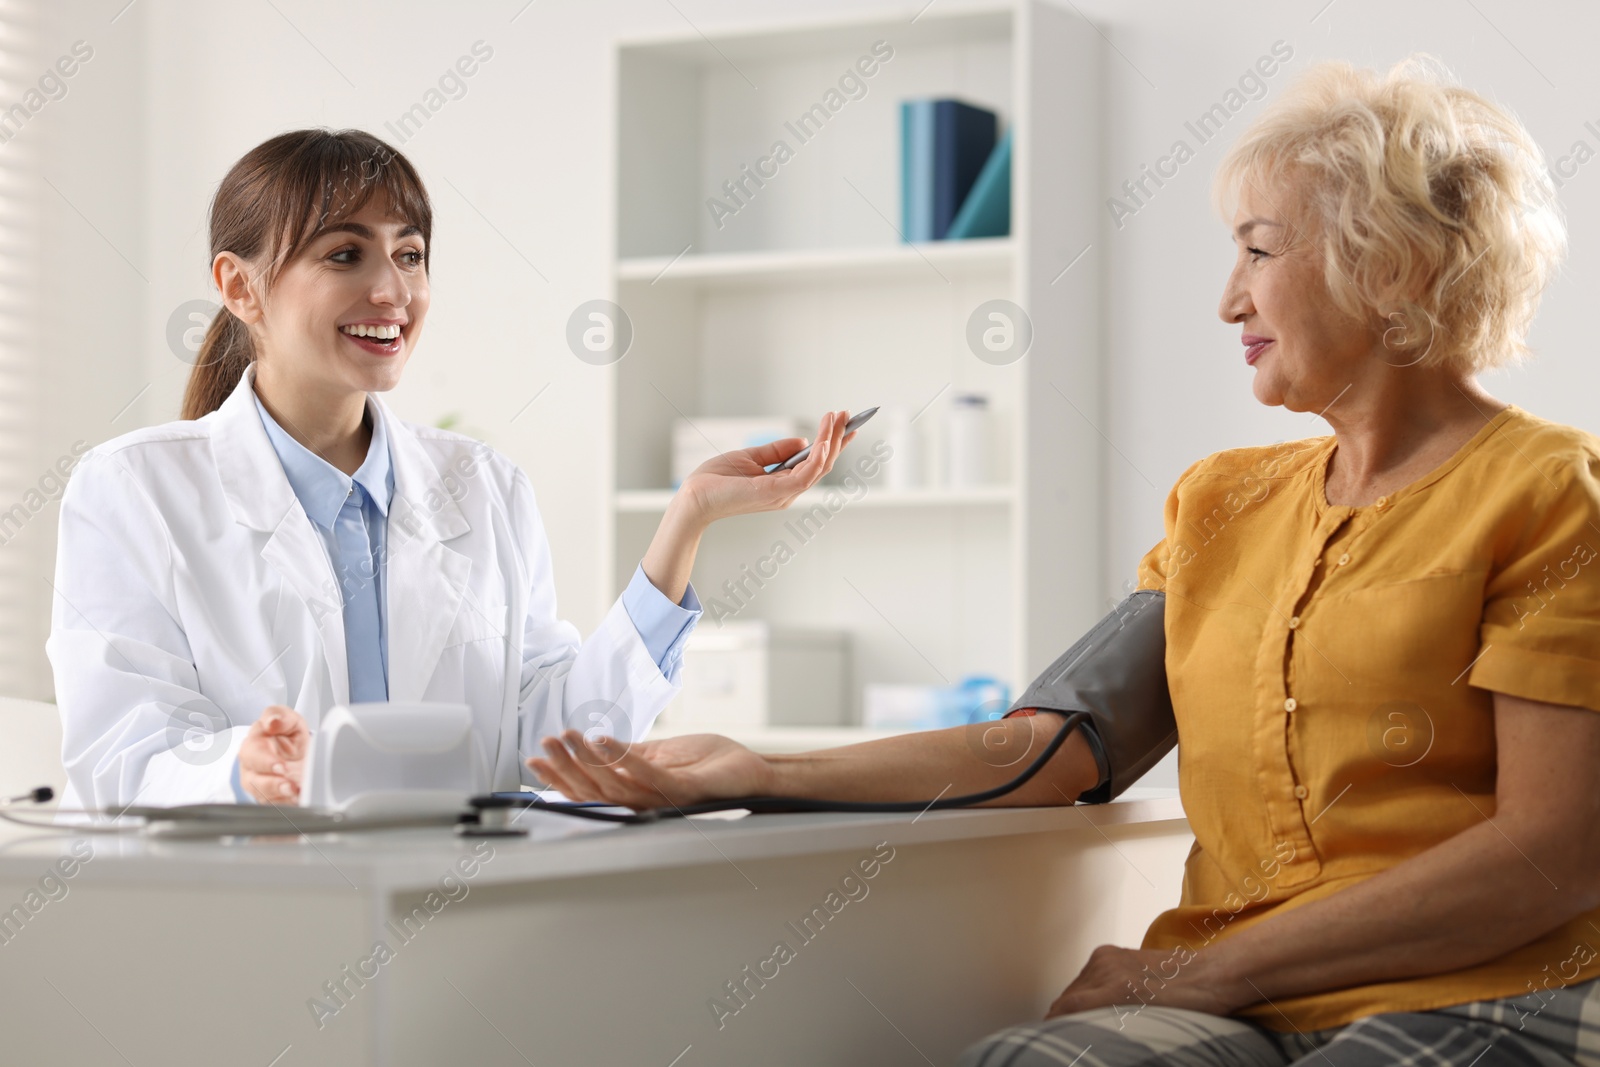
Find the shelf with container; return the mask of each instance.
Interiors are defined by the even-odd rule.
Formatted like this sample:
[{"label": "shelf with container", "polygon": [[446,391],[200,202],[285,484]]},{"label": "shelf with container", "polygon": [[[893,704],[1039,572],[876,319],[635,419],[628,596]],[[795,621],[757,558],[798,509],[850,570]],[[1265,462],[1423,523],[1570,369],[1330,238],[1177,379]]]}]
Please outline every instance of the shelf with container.
[{"label": "shelf with container", "polygon": [[[965,488],[933,487],[929,488],[885,489],[862,495],[857,504],[864,508],[1010,507],[1015,500],[1014,490],[1009,485],[990,485]],[[616,492],[615,508],[618,513],[662,514],[675,493],[673,489],[657,490],[629,490]],[[822,501],[826,490],[814,488],[800,494],[794,506],[803,509]]]},{"label": "shelf with container", "polygon": [[616,268],[619,282],[696,286],[768,285],[847,277],[859,283],[918,277],[961,277],[979,274],[992,274],[1009,269],[1015,251],[1010,238],[979,238],[967,240],[840,248],[753,251],[674,256],[641,256],[621,260]]},{"label": "shelf with container", "polygon": [[[971,674],[1002,677],[1015,692],[1099,616],[1101,492],[1098,176],[1100,48],[1095,31],[1068,8],[1030,0],[787,25],[619,42],[617,47],[613,298],[632,322],[633,347],[608,371],[613,458],[603,548],[612,565],[601,599],[621,591],[672,495],[669,444],[676,421],[771,414],[801,419],[808,438],[821,411],[884,405],[887,411],[865,427],[826,480],[788,510],[719,521],[704,538],[693,580],[708,609],[702,629],[731,618],[847,632],[852,646],[848,695],[836,715],[841,726],[859,723],[861,687],[873,683],[953,685]],[[994,111],[1012,134],[1011,236],[905,244],[900,237],[900,101],[928,97],[957,98]],[[990,464],[981,482],[948,485],[943,450],[953,397],[986,397]],[[968,322],[979,305],[998,298],[1023,307],[1033,327],[1033,346],[1014,363],[981,360],[968,344]],[[842,104],[801,142],[793,123],[843,83]],[[758,185],[744,178],[742,203],[726,190],[782,142],[791,154]],[[892,438],[904,447],[863,477],[855,465]],[[922,478],[904,478],[911,451],[921,451]],[[779,541],[790,549],[780,563],[771,562]]]}]

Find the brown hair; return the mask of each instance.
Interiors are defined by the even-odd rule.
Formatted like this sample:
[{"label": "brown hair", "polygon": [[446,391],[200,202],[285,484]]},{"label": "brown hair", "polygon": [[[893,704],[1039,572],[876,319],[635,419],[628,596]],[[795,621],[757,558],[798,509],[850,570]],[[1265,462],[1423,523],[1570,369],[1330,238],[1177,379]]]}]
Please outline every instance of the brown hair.
[{"label": "brown hair", "polygon": [[[269,264],[261,279],[268,287],[292,258],[324,230],[358,212],[380,191],[387,197],[394,211],[422,233],[425,270],[431,247],[431,205],[421,179],[409,161],[381,139],[360,130],[318,129],[291,131],[262,142],[236,162],[219,185],[210,208],[211,261],[224,250],[251,261],[261,257]],[[197,419],[217,409],[237,385],[255,354],[247,326],[224,307],[217,313],[207,329],[185,391],[181,418]]]}]

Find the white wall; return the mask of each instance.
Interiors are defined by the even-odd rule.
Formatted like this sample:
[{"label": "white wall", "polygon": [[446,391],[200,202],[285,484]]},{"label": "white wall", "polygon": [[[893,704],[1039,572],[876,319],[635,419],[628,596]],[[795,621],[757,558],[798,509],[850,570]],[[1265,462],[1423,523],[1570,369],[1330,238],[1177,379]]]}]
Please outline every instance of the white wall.
[{"label": "white wall", "polygon": [[[554,548],[562,612],[586,629],[598,621],[605,564],[593,532],[605,505],[596,490],[604,454],[590,429],[605,396],[596,373],[567,353],[562,330],[572,307],[601,293],[611,238],[603,168],[610,128],[609,41],[615,36],[741,25],[872,9],[916,14],[923,1],[644,0],[445,3],[440,0],[275,0],[273,4],[142,0],[111,22],[126,0],[48,3],[39,46],[52,57],[78,37],[94,42],[96,57],[19,139],[38,137],[42,171],[78,209],[40,183],[45,328],[39,371],[48,391],[28,446],[43,464],[83,436],[93,443],[134,426],[175,418],[186,368],[166,348],[166,318],[179,302],[208,294],[205,204],[228,165],[250,146],[281,130],[313,124],[363,127],[380,134],[480,38],[495,54],[404,148],[428,181],[436,206],[433,308],[421,350],[393,402],[403,415],[428,422],[452,412],[524,465],[538,490]],[[1418,48],[1449,61],[1467,84],[1513,107],[1553,159],[1581,138],[1600,148],[1583,123],[1600,117],[1600,72],[1580,51],[1596,38],[1600,14],[1564,1],[1390,4],[1369,0],[1282,2],[1233,0],[1199,6],[1177,0],[1077,0],[1104,32],[1111,110],[1103,180],[1108,192],[1188,134],[1183,122],[1211,105],[1278,39],[1292,46],[1295,56],[1268,84],[1273,94],[1320,57],[1383,66]],[[1170,484],[1191,460],[1217,449],[1327,432],[1325,423],[1255,403],[1234,328],[1217,320],[1215,306],[1233,253],[1224,225],[1209,210],[1209,175],[1229,141],[1264,104],[1251,102],[1120,230],[1101,218],[1110,271],[1105,432],[1125,458],[1110,454],[1108,598],[1161,533],[1161,507]],[[1600,432],[1600,372],[1580,316],[1595,287],[1600,234],[1600,163],[1591,163],[1563,188],[1575,253],[1548,297],[1533,339],[1542,356],[1531,368],[1488,379],[1490,390],[1538,414]],[[21,640],[26,663],[0,686],[26,695],[49,692],[41,620]],[[47,576],[53,555],[53,515],[43,515],[5,552],[24,553],[35,575]],[[34,619],[48,611],[48,588],[36,580]],[[509,420],[548,382],[551,388],[514,423]]]},{"label": "white wall", "polygon": [[[5,266],[6,305],[25,304],[7,319],[6,344],[24,338],[27,352],[22,404],[9,396],[0,453],[6,488],[0,507],[33,506],[27,493],[51,484],[48,472],[80,442],[87,446],[138,426],[145,416],[135,401],[147,381],[142,353],[148,283],[156,278],[146,246],[147,191],[143,179],[146,65],[143,28],[127,15],[111,23],[116,7],[31,4],[10,0],[0,5],[0,32],[8,37],[7,63],[0,75],[0,109],[16,103],[77,40],[93,53],[62,83],[66,94],[43,105],[14,138],[3,145],[7,217],[22,204],[30,249],[25,261]],[[0,617],[0,694],[47,697],[51,688],[43,647],[48,632],[58,503],[52,498],[0,547]],[[8,221],[7,245],[17,233]],[[12,164],[25,162],[12,181]]]},{"label": "white wall", "polygon": [[[1600,8],[1558,0],[1496,1],[1464,5],[1439,0],[1410,4],[1339,0],[1312,21],[1327,0],[1291,4],[1255,2],[1197,5],[1152,1],[1090,6],[1123,57],[1111,56],[1113,114],[1105,184],[1113,189],[1167,152],[1176,137],[1196,143],[1183,124],[1219,100],[1255,59],[1283,39],[1295,55],[1268,83],[1273,95],[1318,59],[1341,59],[1380,70],[1412,51],[1429,51],[1451,65],[1465,85],[1513,109],[1553,162],[1581,137],[1600,150],[1600,138],[1582,128],[1587,119],[1600,123],[1600,71],[1582,50],[1600,27]],[[1169,488],[1189,462],[1214,450],[1329,433],[1327,424],[1311,415],[1263,407],[1253,399],[1237,326],[1223,325],[1215,310],[1235,253],[1226,228],[1209,207],[1211,173],[1237,133],[1266,103],[1249,103],[1122,227],[1105,230],[1111,259],[1109,435],[1127,459],[1111,458],[1110,585],[1133,575],[1139,556],[1162,537],[1161,512]],[[1540,358],[1523,369],[1484,377],[1488,391],[1539,415],[1600,433],[1600,366],[1582,316],[1600,281],[1600,163],[1592,163],[1562,188],[1573,251],[1563,274],[1548,291],[1531,341]]]}]

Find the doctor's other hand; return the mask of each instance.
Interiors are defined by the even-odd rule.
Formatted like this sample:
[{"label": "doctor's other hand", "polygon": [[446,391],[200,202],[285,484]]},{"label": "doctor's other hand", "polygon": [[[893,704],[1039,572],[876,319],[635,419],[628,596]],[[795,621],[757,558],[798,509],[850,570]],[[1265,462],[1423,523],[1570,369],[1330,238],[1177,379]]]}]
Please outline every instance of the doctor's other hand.
[{"label": "doctor's other hand", "polygon": [[729,738],[714,734],[698,734],[632,743],[570,729],[540,740],[547,756],[530,758],[525,762],[544,782],[574,801],[603,801],[640,810],[674,805],[683,806],[721,798],[770,794],[773,783],[773,768],[765,758]]},{"label": "doctor's other hand", "polygon": [[310,741],[310,730],[304,718],[288,706],[274,705],[268,707],[251,727],[240,748],[239,757],[241,787],[259,802],[277,804],[298,804],[304,763]]},{"label": "doctor's other hand", "polygon": [[799,493],[811,487],[832,468],[845,444],[855,437],[856,432],[845,433],[848,411],[827,412],[820,421],[814,447],[808,457],[789,470],[766,473],[765,467],[785,461],[808,444],[805,438],[787,438],[746,449],[729,451],[704,462],[686,477],[680,487],[680,494],[691,501],[702,521],[707,523],[733,515],[787,508]]}]

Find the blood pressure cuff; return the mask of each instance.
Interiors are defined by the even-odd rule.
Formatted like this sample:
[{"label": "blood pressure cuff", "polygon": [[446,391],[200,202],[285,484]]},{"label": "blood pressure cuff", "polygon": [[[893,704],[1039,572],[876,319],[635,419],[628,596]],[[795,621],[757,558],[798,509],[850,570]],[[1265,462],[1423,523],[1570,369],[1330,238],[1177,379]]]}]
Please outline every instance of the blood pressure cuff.
[{"label": "blood pressure cuff", "polygon": [[1098,785],[1078,797],[1079,803],[1104,803],[1119,795],[1165,756],[1177,742],[1177,729],[1165,670],[1164,591],[1140,590],[1128,596],[1056,660],[1016,700],[1005,716],[1038,710],[1087,712],[1088,718],[1080,724],[1101,771]]}]

